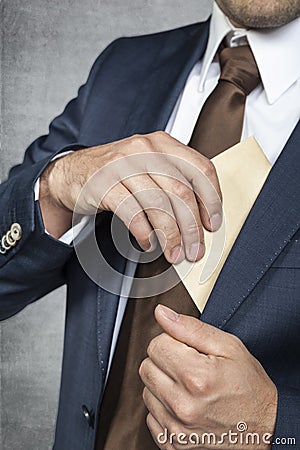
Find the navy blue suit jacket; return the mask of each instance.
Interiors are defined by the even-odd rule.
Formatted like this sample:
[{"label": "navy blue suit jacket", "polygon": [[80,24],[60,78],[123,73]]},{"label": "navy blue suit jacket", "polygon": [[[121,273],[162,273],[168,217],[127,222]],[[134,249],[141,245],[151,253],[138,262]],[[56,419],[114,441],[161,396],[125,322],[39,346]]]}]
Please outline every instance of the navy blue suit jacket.
[{"label": "navy blue suit jacket", "polygon": [[[68,283],[68,294],[63,367],[59,409],[54,449],[59,450],[93,450],[97,413],[101,398],[118,298],[100,288],[89,279],[80,266],[72,247],[59,242],[45,234],[38,204],[34,202],[33,185],[54,154],[68,148],[77,148],[107,143],[137,133],[146,133],[164,129],[176,101],[195,62],[201,58],[206,47],[209,27],[206,22],[170,31],[147,36],[120,39],[112,43],[97,59],[90,73],[87,83],[79,90],[78,97],[69,103],[64,112],[51,123],[49,134],[36,140],[27,150],[22,164],[13,168],[7,181],[0,186],[1,236],[5,234],[13,222],[20,222],[24,233],[17,246],[0,256],[1,279],[0,288],[0,316],[4,320],[60,285]],[[300,312],[300,262],[299,223],[300,125],[298,124],[270,174],[232,250],[215,286],[202,316],[202,320],[238,336],[261,363],[278,388],[279,400],[276,437],[297,437],[300,447],[300,338],[299,334]],[[98,234],[101,242],[117,270],[123,271],[125,262],[113,247],[109,233],[110,213],[99,214]],[[82,404],[87,406],[85,417],[82,413]]]}]

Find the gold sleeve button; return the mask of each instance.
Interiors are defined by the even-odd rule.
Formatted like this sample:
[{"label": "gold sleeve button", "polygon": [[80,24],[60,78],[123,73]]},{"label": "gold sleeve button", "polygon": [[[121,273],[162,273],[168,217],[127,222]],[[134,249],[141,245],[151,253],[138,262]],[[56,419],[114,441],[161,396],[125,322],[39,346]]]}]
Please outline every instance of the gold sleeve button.
[{"label": "gold sleeve button", "polygon": [[11,239],[15,241],[19,241],[21,239],[22,235],[22,229],[21,225],[17,223],[13,223],[10,229],[11,237]]},{"label": "gold sleeve button", "polygon": [[6,234],[6,242],[12,247],[14,247],[15,246],[17,242],[13,237],[11,231],[9,230]]},{"label": "gold sleeve button", "polygon": [[17,242],[21,239],[22,235],[22,228],[20,224],[18,223],[13,223],[10,229],[5,235],[0,238],[0,254],[6,254],[12,247],[16,246]]},{"label": "gold sleeve button", "polygon": [[6,238],[6,236],[3,236],[1,240],[1,245],[4,250],[6,250],[6,251],[10,249],[12,247],[7,243]]}]

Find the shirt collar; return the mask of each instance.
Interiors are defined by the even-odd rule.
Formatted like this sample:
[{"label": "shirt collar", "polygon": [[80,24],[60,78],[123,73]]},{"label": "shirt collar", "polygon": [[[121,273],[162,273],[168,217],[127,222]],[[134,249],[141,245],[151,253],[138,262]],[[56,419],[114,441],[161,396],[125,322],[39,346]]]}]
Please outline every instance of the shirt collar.
[{"label": "shirt collar", "polygon": [[214,3],[210,25],[209,39],[202,63],[200,77],[200,83],[199,87],[200,91],[203,91],[208,71],[218,49],[220,44],[224,38],[233,28],[227,18],[220,9],[216,3]]},{"label": "shirt collar", "polygon": [[241,37],[246,36],[257,63],[268,102],[272,104],[295,82],[300,78],[300,55],[299,51],[300,41],[300,18],[296,19],[288,24],[280,28],[265,30],[247,30],[234,27],[215,2],[214,3],[210,27],[209,40],[202,64],[200,76],[200,81],[199,90],[203,90],[208,71],[220,44],[227,34],[233,35],[232,42]]}]

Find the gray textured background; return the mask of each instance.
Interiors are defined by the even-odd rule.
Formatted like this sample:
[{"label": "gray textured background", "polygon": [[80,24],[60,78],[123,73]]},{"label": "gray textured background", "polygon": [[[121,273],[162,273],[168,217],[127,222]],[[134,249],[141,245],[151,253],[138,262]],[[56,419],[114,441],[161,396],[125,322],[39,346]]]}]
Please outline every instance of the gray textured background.
[{"label": "gray textured background", "polygon": [[[1,102],[1,151],[0,178],[5,179],[9,167],[21,161],[24,150],[37,135],[46,133],[49,121],[62,110],[67,101],[75,95],[78,87],[86,78],[92,63],[98,54],[110,41],[119,36],[146,33],[171,28],[205,19],[211,10],[211,0],[0,0],[1,52],[0,98]],[[59,388],[64,318],[64,289],[59,289],[0,325],[1,350],[0,355],[1,370],[0,377],[1,386],[0,409],[0,448],[4,450],[47,450],[52,446]]]}]

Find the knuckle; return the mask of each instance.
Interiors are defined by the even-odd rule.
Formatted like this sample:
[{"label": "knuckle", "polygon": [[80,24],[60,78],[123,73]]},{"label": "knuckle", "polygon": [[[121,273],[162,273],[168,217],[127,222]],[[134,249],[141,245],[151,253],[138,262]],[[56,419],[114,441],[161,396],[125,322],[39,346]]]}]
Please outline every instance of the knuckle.
[{"label": "knuckle", "polygon": [[207,391],[208,387],[208,381],[207,377],[202,374],[200,377],[200,374],[195,370],[187,370],[184,375],[184,383],[188,391],[194,393],[202,393]]},{"label": "knuckle", "polygon": [[130,224],[130,225],[132,228],[137,227],[140,229],[140,227],[143,227],[145,219],[144,213],[141,211],[136,213],[131,217]]},{"label": "knuckle", "polygon": [[196,423],[197,419],[197,415],[195,409],[190,405],[191,406],[187,406],[181,418],[181,422],[187,427],[191,427]]},{"label": "knuckle", "polygon": [[155,352],[155,350],[157,347],[157,345],[155,341],[155,338],[151,340],[147,348],[147,353],[150,358],[152,357]]},{"label": "knuckle", "polygon": [[[208,370],[214,376],[217,374],[220,369],[220,358],[214,355],[208,355],[206,360],[205,365],[207,373],[208,373]],[[211,379],[210,382],[211,384]]]},{"label": "knuckle", "polygon": [[181,399],[180,401],[173,405],[173,410],[175,415],[179,420],[182,423],[187,427],[191,426],[196,422],[197,416],[197,412],[193,402],[188,399]]},{"label": "knuckle", "polygon": [[139,215],[132,218],[127,222],[127,220],[123,219],[124,222],[127,227],[136,239],[142,248],[148,249],[150,244],[149,233],[148,228],[143,215],[139,213]]},{"label": "knuckle", "polygon": [[136,239],[140,247],[145,251],[149,250],[150,246],[151,246],[150,241],[148,238],[140,238],[132,233]]},{"label": "knuckle", "polygon": [[125,151],[125,147],[123,147],[119,146],[114,149],[114,151],[110,151],[109,154],[109,162],[113,163],[117,162],[122,158],[126,157],[127,156],[127,152]]},{"label": "knuckle", "polygon": [[203,321],[199,320],[197,321],[195,321],[193,325],[193,329],[191,330],[190,331],[190,336],[192,340],[198,341],[199,337],[203,331],[203,329],[206,325]]},{"label": "knuckle", "polygon": [[149,357],[150,358],[155,355],[159,352],[164,351],[162,350],[167,349],[168,352],[168,347],[169,343],[167,342],[169,338],[167,334],[165,333],[161,333],[161,334],[153,338],[150,342],[147,349],[147,353]]},{"label": "knuckle", "polygon": [[147,426],[151,432],[152,426],[151,415],[152,414],[148,413],[146,418],[146,422]]},{"label": "knuckle", "polygon": [[149,344],[147,349],[147,353],[150,358],[157,352],[157,348],[158,348],[160,338],[161,337],[157,336],[151,340]]},{"label": "knuckle", "polygon": [[144,359],[140,365],[139,369],[139,373],[140,377],[144,380],[147,380],[149,377],[149,361],[147,357],[146,359]]},{"label": "knuckle", "polygon": [[149,429],[151,428],[151,417],[150,413],[148,413],[146,419],[146,423]]},{"label": "knuckle", "polygon": [[139,374],[142,378],[145,372],[145,361],[144,359],[140,365],[139,370]]},{"label": "knuckle", "polygon": [[[173,448],[170,447],[170,449],[165,449],[168,450],[174,450],[172,449],[178,450],[182,450],[183,446],[182,448],[182,437],[181,438],[180,437],[181,441],[181,442],[175,441],[173,444]],[[178,438],[177,438],[178,440],[181,435],[182,435],[182,431],[178,434]],[[188,443],[187,437],[185,437],[185,442],[184,446],[187,442]]]},{"label": "knuckle", "polygon": [[166,427],[170,436],[172,435],[174,436],[178,436],[182,431],[179,424],[173,419],[169,419],[166,424]]},{"label": "knuckle", "polygon": [[155,138],[161,139],[163,138],[167,138],[165,137],[169,136],[165,131],[160,130],[156,131],[150,134]]},{"label": "knuckle", "polygon": [[242,341],[235,335],[231,334],[230,337],[230,342],[229,344],[233,353],[239,352],[244,350],[245,348],[245,347]]},{"label": "knuckle", "polygon": [[111,201],[111,193],[107,193],[101,200],[101,205],[99,206],[105,210],[112,210],[114,209],[113,204],[115,203]]},{"label": "knuckle", "polygon": [[166,229],[166,238],[169,243],[173,244],[178,242],[178,244],[181,242],[179,229],[178,228],[174,226],[174,227],[170,228],[172,227]]},{"label": "knuckle", "polygon": [[152,147],[152,143],[150,137],[149,139],[148,135],[144,135],[136,134],[137,135],[133,135],[130,139],[130,142],[133,147],[133,150],[136,152],[145,152],[150,151]]},{"label": "knuckle", "polygon": [[148,208],[152,214],[157,213],[161,214],[161,212],[165,212],[169,213],[170,209],[170,203],[168,198],[166,194],[159,188],[155,188],[151,190],[151,197],[149,194],[148,198],[144,199],[146,206],[147,210]]},{"label": "knuckle", "polygon": [[149,229],[147,221],[143,212],[140,212],[131,217],[128,222],[130,231],[140,240],[144,242],[148,242],[148,237]]},{"label": "knuckle", "polygon": [[161,212],[169,212],[170,208],[169,200],[165,194],[161,193],[162,194],[157,195],[155,199],[154,204],[155,208]]},{"label": "knuckle", "polygon": [[198,238],[201,242],[202,241],[203,233],[203,229],[201,225],[197,223],[195,217],[194,220],[190,222],[187,226],[185,230],[185,234],[191,238],[193,238],[190,240],[195,241],[194,237],[196,234]]},{"label": "knuckle", "polygon": [[175,447],[171,444],[167,443],[166,445],[161,447],[162,449],[163,450],[173,450]]},{"label": "knuckle", "polygon": [[149,392],[145,386],[142,393],[142,397],[145,404],[148,404],[148,393],[146,392]]},{"label": "knuckle", "polygon": [[154,208],[160,211],[167,212],[171,211],[170,210],[170,203],[168,198],[166,194],[160,189],[156,190],[155,190],[153,194],[152,204]]},{"label": "knuckle", "polygon": [[206,159],[204,163],[202,161],[202,168],[205,176],[210,179],[214,178],[216,175],[216,170],[214,165],[212,161],[208,159]]},{"label": "knuckle", "polygon": [[193,201],[194,196],[193,192],[189,186],[182,182],[177,182],[174,187],[176,195],[185,203],[189,203],[192,199]]}]

